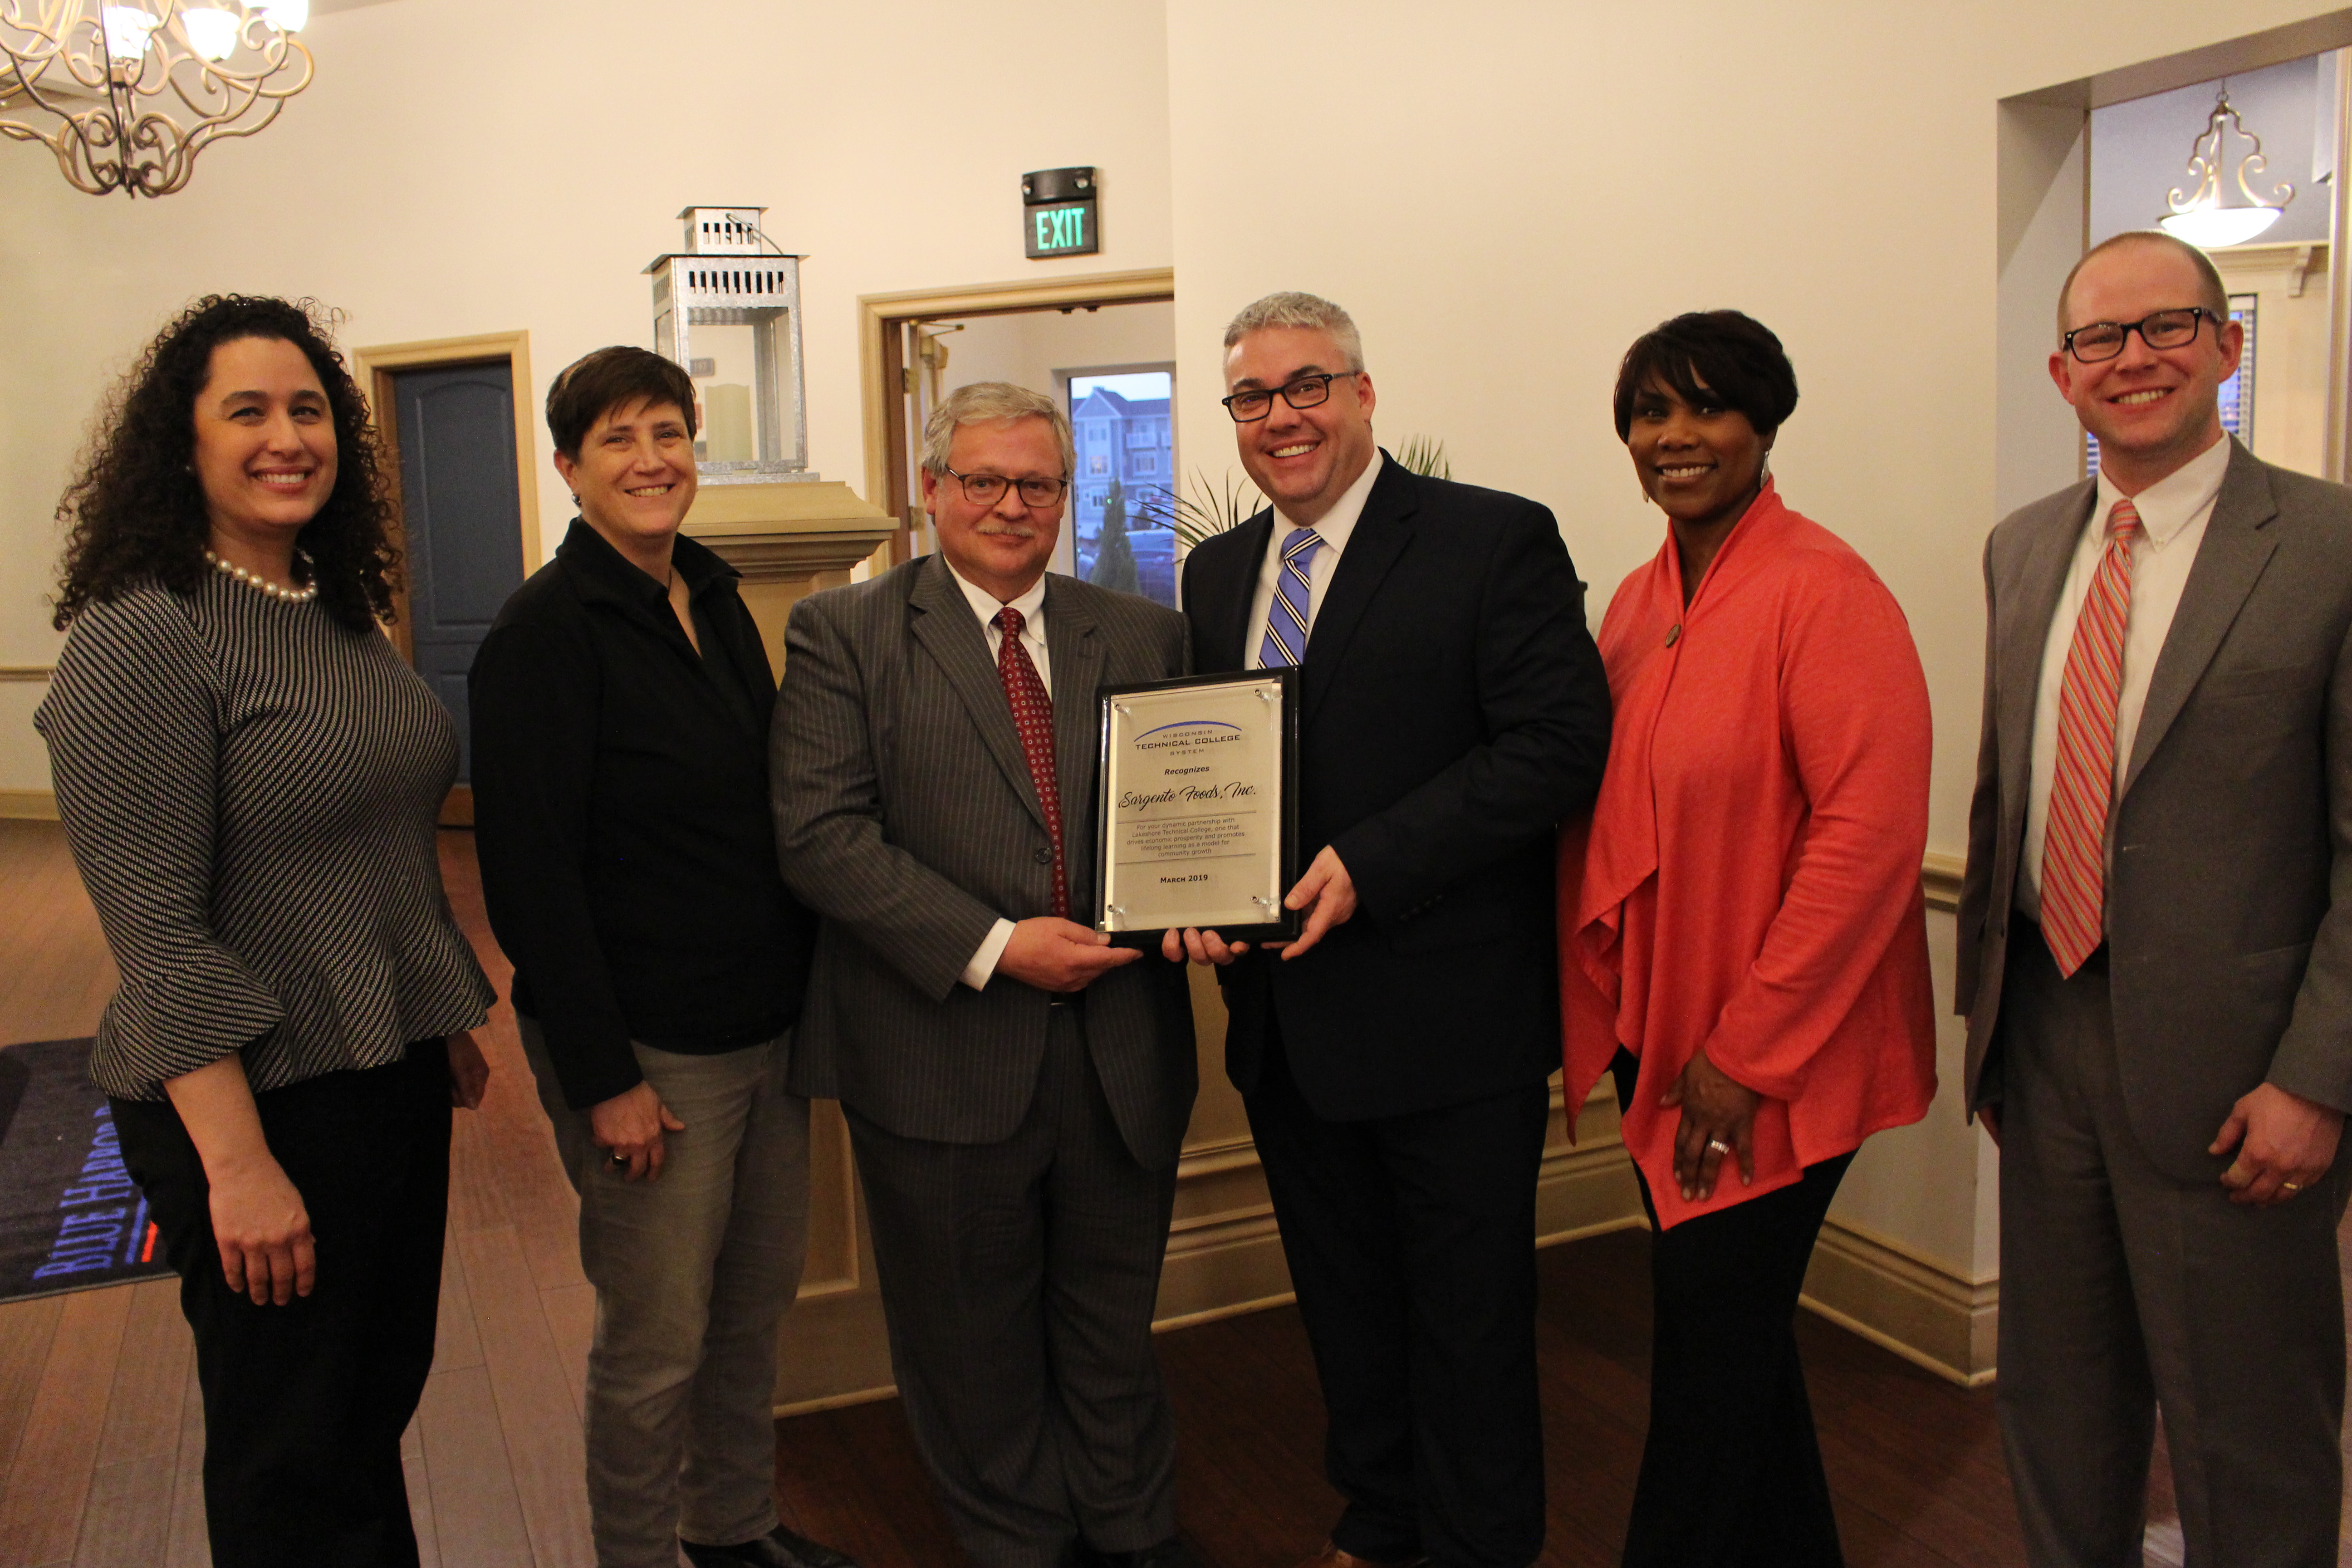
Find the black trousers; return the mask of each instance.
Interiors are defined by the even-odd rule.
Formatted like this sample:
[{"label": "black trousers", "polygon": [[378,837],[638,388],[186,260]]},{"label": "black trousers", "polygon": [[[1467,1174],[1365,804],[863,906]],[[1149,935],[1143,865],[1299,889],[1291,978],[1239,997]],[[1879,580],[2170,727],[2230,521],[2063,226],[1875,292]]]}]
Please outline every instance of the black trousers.
[{"label": "black trousers", "polygon": [[314,1292],[282,1306],[258,1306],[226,1284],[210,1221],[208,1184],[195,1148],[170,1102],[111,1101],[126,1164],[146,1194],[169,1260],[182,1278],[182,1309],[194,1331],[205,1422],[205,1493],[213,1562],[224,1568],[411,1568],[419,1562],[398,1447],[432,1364],[447,1198],[451,1112],[446,1046],[438,1039],[412,1044],[404,1061],[372,1070],[334,1073],[256,1096],[268,1147],[303,1197],[316,1242]]},{"label": "black trousers", "polygon": [[1332,1122],[1316,1116],[1297,1089],[1277,1037],[1270,1028],[1258,1082],[1244,1097],[1328,1409],[1327,1476],[1346,1502],[1331,1540],[1350,1553],[1384,1562],[1428,1557],[1435,1568],[1526,1568],[1540,1552],[1546,1523],[1535,1337],[1534,1192],[1549,1112],[1544,1082],[1452,1107],[1360,1122]]},{"label": "black trousers", "polygon": [[[1793,1317],[1818,1232],[1853,1154],[1808,1165],[1800,1183],[1659,1231],[1646,1178],[1641,1192],[1653,1226],[1654,1327],[1650,1422],[1622,1561],[1630,1568],[1835,1568],[1843,1562],[1793,1328]],[[1622,1108],[1631,1099],[1635,1063],[1622,1051],[1613,1068]],[[1737,1170],[1727,1161],[1722,1180],[1738,1181]]]}]

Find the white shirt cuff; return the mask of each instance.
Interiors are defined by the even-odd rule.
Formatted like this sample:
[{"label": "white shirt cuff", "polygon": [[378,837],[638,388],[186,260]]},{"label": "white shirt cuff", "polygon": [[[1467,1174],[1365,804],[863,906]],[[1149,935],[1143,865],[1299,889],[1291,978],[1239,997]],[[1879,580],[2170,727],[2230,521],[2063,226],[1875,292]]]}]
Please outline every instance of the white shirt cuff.
[{"label": "white shirt cuff", "polygon": [[962,984],[976,991],[983,989],[990,980],[1014,930],[1013,922],[1000,918],[965,966],[960,978]]}]

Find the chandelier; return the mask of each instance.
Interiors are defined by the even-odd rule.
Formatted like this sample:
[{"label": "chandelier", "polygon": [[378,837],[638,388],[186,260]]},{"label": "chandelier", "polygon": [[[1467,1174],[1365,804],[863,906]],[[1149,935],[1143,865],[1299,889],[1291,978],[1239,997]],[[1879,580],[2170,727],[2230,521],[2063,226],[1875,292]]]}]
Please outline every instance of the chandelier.
[{"label": "chandelier", "polygon": [[[2236,245],[2252,239],[2276,221],[2295,193],[2292,184],[2277,184],[2268,202],[2255,195],[2248,177],[2266,171],[2259,137],[2247,131],[2228,99],[2225,82],[2205,128],[2193,142],[2187,170],[2193,184],[2189,195],[2176,187],[2169,194],[2169,212],[2159,219],[2163,230],[2204,250]],[[2240,139],[2252,143],[2252,149],[2237,163],[2235,183],[2242,203],[2224,201],[2229,194],[2221,180],[2226,160],[2225,119]]]},{"label": "chandelier", "polygon": [[197,153],[216,140],[254,135],[273,121],[287,100],[309,86],[314,67],[310,53],[293,36],[307,21],[310,0],[0,0],[0,136],[42,143],[54,153],[67,180],[93,195],[119,189],[135,197],[169,195],[186,185]]}]

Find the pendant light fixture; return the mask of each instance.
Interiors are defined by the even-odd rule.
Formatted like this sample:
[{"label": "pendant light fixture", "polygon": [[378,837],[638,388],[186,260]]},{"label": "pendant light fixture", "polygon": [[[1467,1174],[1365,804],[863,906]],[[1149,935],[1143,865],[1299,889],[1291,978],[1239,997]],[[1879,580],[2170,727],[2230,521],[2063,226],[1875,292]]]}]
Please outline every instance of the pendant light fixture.
[{"label": "pendant light fixture", "polygon": [[308,0],[0,0],[0,137],[41,143],[54,154],[66,179],[83,192],[155,197],[175,193],[186,184],[198,153],[216,140],[257,133],[312,79],[312,58],[295,36],[308,21]]},{"label": "pendant light fixture", "polygon": [[[2176,186],[2169,194],[2169,212],[2158,220],[2165,232],[2206,250],[2247,243],[2274,225],[2295,193],[2294,185],[2283,182],[2273,186],[2267,200],[2255,195],[2249,177],[2266,172],[2260,138],[2248,131],[2228,99],[2225,81],[2203,132],[2194,140],[2187,167],[2191,184],[2187,194]],[[2224,122],[2242,140],[2252,143],[2251,150],[2235,164],[2235,200],[2222,179],[2228,150]]]}]

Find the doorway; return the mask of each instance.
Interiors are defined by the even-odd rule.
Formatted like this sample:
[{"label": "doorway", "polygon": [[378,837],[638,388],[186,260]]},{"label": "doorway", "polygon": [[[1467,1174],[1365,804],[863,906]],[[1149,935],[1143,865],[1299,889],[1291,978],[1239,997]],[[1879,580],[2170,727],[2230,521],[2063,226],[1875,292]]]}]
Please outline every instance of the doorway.
[{"label": "doorway", "polygon": [[[2090,245],[2123,228],[2154,226],[2174,187],[2193,187],[2189,153],[2222,84],[2264,140],[2270,170],[2250,169],[2250,179],[2293,182],[2297,193],[2263,242],[2209,250],[2223,275],[2234,313],[2252,317],[2257,350],[2242,364],[2230,415],[2259,456],[2343,482],[2352,445],[2352,266],[2331,264],[2346,236],[2352,170],[2338,175],[2351,123],[2352,73],[2336,53],[2352,47],[2352,11],[2341,11],[2160,59],[2132,63],[2000,100],[1998,106],[1998,289],[1995,515],[2082,479],[2095,458],[2074,419],[2053,417],[2044,363],[2053,345],[2051,306],[2067,272]],[[2226,149],[2230,182],[2249,145],[2233,137]]]},{"label": "doorway", "polygon": [[[2327,50],[2094,109],[2091,112],[2087,244],[2152,225],[2168,208],[2170,195],[2195,184],[2187,163],[2192,140],[2202,134],[2224,94],[2231,117],[2223,123],[2219,184],[2235,201],[2242,163],[2254,194],[2284,204],[2265,229],[2207,249],[2223,279],[2231,315],[2245,329],[2240,368],[2220,390],[2224,428],[2263,459],[2316,476],[2325,473],[2333,191],[2342,130],[2337,116],[2347,50]],[[2094,444],[2086,451],[2086,470],[2096,470]]]},{"label": "doorway", "polygon": [[909,396],[908,473],[910,498],[919,498],[921,430],[931,412],[955,389],[982,381],[1006,381],[1051,395],[1072,423],[1076,461],[1051,570],[1175,606],[1173,505],[1178,473],[1173,442],[1174,325],[1172,301],[1160,300],[1064,307],[955,319],[920,319],[907,324],[917,375]]},{"label": "doorway", "polygon": [[458,774],[440,816],[443,826],[469,826],[473,820],[467,679],[475,653],[501,607],[540,559],[529,401],[518,402],[515,387],[530,385],[526,334],[515,333],[360,350],[400,520],[403,573],[390,636],[452,715],[461,748]]},{"label": "doorway", "polygon": [[[860,303],[867,494],[900,523],[890,551],[893,564],[929,552],[934,543],[919,502],[919,447],[924,420],[950,391],[977,380],[1005,379],[1058,397],[1068,413],[1074,376],[1083,396],[1096,389],[1086,378],[1135,371],[1168,373],[1169,401],[1145,436],[1156,471],[1149,478],[1173,489],[1177,481],[1172,437],[1173,272],[1157,268],[1136,272],[862,297]],[[1140,470],[1121,476],[1125,533],[1139,562],[1158,551],[1159,540],[1144,536],[1165,523],[1159,482],[1129,502],[1124,490],[1147,487]],[[1102,517],[1081,518],[1076,486],[1053,569],[1087,577],[1099,563]],[[1167,603],[1173,599],[1172,549],[1169,553]]]}]

